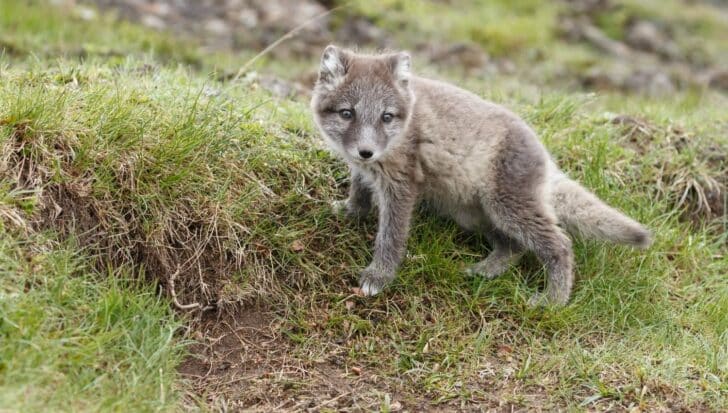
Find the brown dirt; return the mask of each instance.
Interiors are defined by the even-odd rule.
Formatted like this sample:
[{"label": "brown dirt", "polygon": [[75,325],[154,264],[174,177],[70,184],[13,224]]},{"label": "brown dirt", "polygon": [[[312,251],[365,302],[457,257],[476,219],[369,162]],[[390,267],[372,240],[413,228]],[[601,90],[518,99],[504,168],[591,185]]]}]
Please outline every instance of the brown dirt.
[{"label": "brown dirt", "polygon": [[[522,386],[510,381],[501,381],[490,375],[488,368],[480,378],[470,378],[462,384],[473,394],[469,399],[462,398],[439,400],[423,388],[419,391],[404,378],[378,376],[376,371],[370,371],[352,361],[348,344],[321,343],[327,348],[314,356],[300,353],[300,346],[287,337],[287,327],[283,316],[268,308],[249,306],[239,310],[237,314],[208,312],[191,323],[191,335],[197,342],[190,347],[190,354],[178,370],[187,382],[185,406],[192,410],[201,403],[214,411],[305,411],[309,412],[328,411],[346,412],[379,411],[389,399],[389,411],[415,412],[426,411],[450,412],[465,411],[519,412],[529,410],[523,405],[548,407],[546,389],[538,386]],[[487,364],[494,374],[505,366],[499,349],[498,357]],[[504,401],[519,393],[526,403],[517,405]]]},{"label": "brown dirt", "polygon": [[320,411],[325,408],[343,412],[379,410],[384,394],[389,394],[393,410],[408,409],[419,411],[427,409],[431,400],[423,396],[398,391],[398,386],[393,386],[355,366],[347,366],[340,352],[335,350],[318,359],[310,359],[296,352],[294,343],[286,337],[284,324],[274,311],[259,307],[245,307],[236,315],[228,313],[221,318],[211,311],[193,324],[193,336],[198,342],[191,346],[191,354],[178,370],[189,383],[188,405],[196,405],[196,400],[216,409],[238,411]]}]

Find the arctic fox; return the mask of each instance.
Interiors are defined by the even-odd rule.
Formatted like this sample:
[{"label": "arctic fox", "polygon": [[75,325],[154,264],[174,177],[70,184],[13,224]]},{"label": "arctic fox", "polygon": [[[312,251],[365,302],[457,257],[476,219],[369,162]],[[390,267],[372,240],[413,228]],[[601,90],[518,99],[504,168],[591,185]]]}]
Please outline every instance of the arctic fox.
[{"label": "arctic fox", "polygon": [[503,273],[526,251],[532,251],[544,265],[548,274],[547,288],[529,299],[529,305],[563,305],[568,302],[573,282],[573,255],[571,241],[562,228],[574,233],[644,248],[651,244],[651,234],[643,226],[600,201],[597,197],[561,172],[532,129],[520,118],[508,110],[452,85],[415,76],[410,71],[410,56],[404,52],[374,55],[359,54],[330,45],[323,52],[318,80],[314,89],[311,105],[315,121],[328,144],[351,168],[351,185],[348,199],[334,203],[334,207],[350,216],[361,216],[368,213],[374,201],[378,206],[379,219],[373,260],[360,274],[360,288],[365,295],[377,294],[393,279],[405,252],[412,213],[417,201],[423,199],[467,230],[484,232],[493,250],[486,258],[467,269],[469,274],[493,278]]}]

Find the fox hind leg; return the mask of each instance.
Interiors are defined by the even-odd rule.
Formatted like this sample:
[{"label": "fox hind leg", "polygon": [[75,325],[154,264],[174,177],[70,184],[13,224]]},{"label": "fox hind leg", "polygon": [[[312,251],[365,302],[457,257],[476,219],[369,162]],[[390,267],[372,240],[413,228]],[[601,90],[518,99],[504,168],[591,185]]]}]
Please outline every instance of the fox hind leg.
[{"label": "fox hind leg", "polygon": [[536,306],[550,304],[563,305],[568,302],[573,284],[573,254],[571,241],[558,226],[553,213],[549,213],[543,203],[533,198],[519,200],[518,205],[506,205],[498,200],[484,200],[483,204],[492,220],[495,227],[515,240],[526,249],[534,252],[537,257],[546,268],[548,275],[547,287],[543,293],[538,293],[529,300],[529,305]]},{"label": "fox hind leg", "polygon": [[492,250],[485,259],[472,265],[466,269],[466,274],[472,276],[482,276],[488,279],[493,279],[505,273],[511,266],[516,264],[523,255],[523,250],[517,242],[496,229],[492,229],[485,234],[491,244]]}]

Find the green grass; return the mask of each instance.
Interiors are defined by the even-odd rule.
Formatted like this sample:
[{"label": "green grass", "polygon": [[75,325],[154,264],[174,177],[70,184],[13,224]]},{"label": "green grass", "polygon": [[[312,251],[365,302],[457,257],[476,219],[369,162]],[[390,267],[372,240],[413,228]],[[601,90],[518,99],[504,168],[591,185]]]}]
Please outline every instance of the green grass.
[{"label": "green grass", "polygon": [[[726,255],[726,217],[705,215],[698,194],[712,179],[725,185],[726,162],[711,160],[704,150],[713,146],[726,153],[724,95],[689,91],[661,100],[619,94],[593,95],[524,87],[518,77],[490,83],[471,78],[463,83],[481,95],[509,106],[530,122],[566,171],[611,204],[648,225],[655,233],[655,245],[645,252],[582,240],[575,241],[577,280],[571,305],[560,309],[531,309],[524,302],[545,280],[539,265],[532,257],[495,281],[464,278],[461,269],[487,253],[485,241],[423,211],[417,213],[405,261],[396,282],[382,295],[364,300],[349,293],[358,272],[370,258],[374,219],[354,224],[334,216],[327,205],[345,195],[346,167],[326,153],[311,120],[306,102],[274,99],[253,83],[224,84],[202,71],[176,65],[176,47],[160,58],[155,42],[167,42],[164,37],[129,25],[133,40],[112,41],[117,25],[77,21],[73,29],[37,6],[2,2],[0,36],[37,55],[6,55],[0,69],[0,217],[3,231],[0,235],[0,406],[19,411],[180,410],[187,387],[176,372],[188,339],[175,333],[183,322],[170,311],[170,277],[181,304],[215,305],[225,314],[251,302],[274,311],[284,342],[292,347],[285,361],[311,368],[324,360],[362,369],[377,385],[359,396],[378,400],[369,409],[386,406],[394,393],[408,406],[448,406],[497,400],[525,409],[725,409],[728,374],[728,259]],[[634,145],[626,128],[608,122],[614,112],[644,118],[651,130]],[[129,57],[62,55],[90,33],[91,50],[113,46]],[[66,40],[54,44],[61,26]],[[289,396],[306,383],[293,382]],[[209,57],[189,47],[204,62]],[[57,23],[40,25],[45,17]]]},{"label": "green grass", "polygon": [[479,45],[495,57],[530,52],[548,47],[555,40],[556,30],[556,17],[559,10],[559,3],[534,0],[502,1],[470,0],[459,0],[451,2],[396,0],[387,0],[378,2],[341,2],[347,6],[344,12],[360,13],[367,16],[379,25],[399,35],[402,39],[411,42],[416,39],[422,42],[423,38],[434,41],[466,39]]},{"label": "green grass", "polygon": [[0,4],[0,50],[4,50],[6,57],[33,60],[53,60],[60,56],[84,58],[99,56],[107,58],[112,62],[130,54],[140,55],[150,53],[163,61],[170,61],[191,64],[200,64],[199,55],[194,48],[184,47],[184,39],[178,39],[149,30],[145,30],[126,22],[116,20],[107,15],[97,14],[92,21],[87,21],[69,8],[59,7],[49,10],[47,2],[34,0],[21,2],[2,0]]},{"label": "green grass", "polygon": [[615,9],[597,15],[597,23],[607,34],[616,39],[624,39],[629,20],[644,19],[670,26],[670,33],[683,54],[701,63],[708,62],[725,65],[727,62],[728,46],[723,40],[728,29],[728,21],[724,10],[718,10],[709,4],[700,2],[688,5],[681,1],[637,0],[620,0],[615,3]]},{"label": "green grass", "polygon": [[56,242],[52,237],[13,235],[8,230],[0,239],[0,341],[0,402],[3,411],[169,411],[179,400],[179,386],[176,380],[176,367],[181,359],[182,343],[175,334],[181,323],[175,321],[166,300],[160,299],[149,286],[133,281],[128,270],[121,268],[102,273],[91,270],[88,259],[73,244]]}]

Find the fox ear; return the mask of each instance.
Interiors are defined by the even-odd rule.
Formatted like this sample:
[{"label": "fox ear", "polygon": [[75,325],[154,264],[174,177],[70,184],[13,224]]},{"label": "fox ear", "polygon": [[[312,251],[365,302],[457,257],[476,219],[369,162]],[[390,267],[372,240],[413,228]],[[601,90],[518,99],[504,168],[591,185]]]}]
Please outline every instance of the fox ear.
[{"label": "fox ear", "polygon": [[348,56],[346,52],[339,48],[333,45],[328,45],[323,52],[320,64],[319,83],[332,87],[337,86],[343,79],[346,74],[348,66]]},{"label": "fox ear", "polygon": [[411,67],[411,59],[409,54],[405,52],[401,52],[393,54],[389,57],[389,62],[392,73],[397,80],[400,85],[407,88],[411,73],[410,69]]}]

